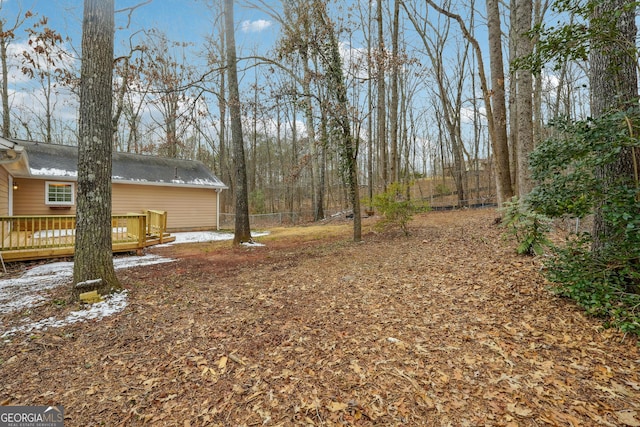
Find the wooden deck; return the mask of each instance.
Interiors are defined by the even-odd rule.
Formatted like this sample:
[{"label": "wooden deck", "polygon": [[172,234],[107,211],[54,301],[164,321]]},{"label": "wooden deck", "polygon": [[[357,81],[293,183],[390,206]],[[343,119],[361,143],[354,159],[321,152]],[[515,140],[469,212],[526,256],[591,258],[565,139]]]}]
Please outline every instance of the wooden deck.
[{"label": "wooden deck", "polygon": [[[0,216],[0,252],[4,261],[19,261],[60,257],[73,256],[75,249],[75,234],[76,220],[74,215],[52,215],[50,216]],[[145,247],[174,241],[176,237],[166,233],[166,212],[150,210],[140,214],[112,215],[112,244],[113,252],[141,252]]]}]

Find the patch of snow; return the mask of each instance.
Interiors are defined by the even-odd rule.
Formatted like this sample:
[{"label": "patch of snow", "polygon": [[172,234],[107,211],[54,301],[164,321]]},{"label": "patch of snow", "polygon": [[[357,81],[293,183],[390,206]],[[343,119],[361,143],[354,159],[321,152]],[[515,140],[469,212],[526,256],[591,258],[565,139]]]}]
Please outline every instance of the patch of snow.
[{"label": "patch of snow", "polygon": [[152,265],[171,262],[175,261],[174,259],[162,257],[158,255],[150,254],[146,254],[148,255],[133,257],[135,256],[130,256],[114,258],[114,267],[116,270],[121,269],[142,266]]},{"label": "patch of snow", "polygon": [[[73,262],[56,262],[35,267],[24,273],[20,278],[0,280],[0,312],[6,313],[35,306],[46,300],[45,291],[70,283],[73,276]],[[147,255],[140,257],[124,257],[114,258],[114,268],[117,269],[171,262],[175,261],[173,259],[161,257],[157,255]]]},{"label": "patch of snow", "polygon": [[[207,231],[203,231],[201,232],[186,232],[170,233],[176,238],[174,242],[161,245],[157,245],[157,247],[166,247],[174,244],[218,241],[233,240],[234,234],[229,232]],[[270,234],[267,232],[253,232],[252,237],[260,237]]]},{"label": "patch of snow", "polygon": [[71,312],[63,319],[58,319],[54,317],[50,317],[37,322],[31,322],[27,319],[20,325],[3,332],[0,338],[6,338],[18,332],[24,332],[29,333],[35,331],[44,331],[51,327],[54,328],[72,324],[83,321],[95,319],[97,320],[121,312],[127,306],[127,292],[125,291],[119,293],[115,293],[105,297],[104,301],[92,304],[86,309]]},{"label": "patch of snow", "polygon": [[71,236],[75,235],[75,229],[63,229],[59,230],[41,230],[33,233],[33,238],[36,239]]},{"label": "patch of snow", "polygon": [[44,168],[40,169],[30,168],[30,174],[37,176],[48,176],[71,177],[77,177],[77,171],[70,171],[52,168]]},{"label": "patch of snow", "polygon": [[28,271],[20,278],[7,280],[0,280],[0,312],[6,313],[34,306],[45,300],[44,291],[60,286],[67,283],[72,279],[73,263],[69,262],[59,262],[36,267]]}]

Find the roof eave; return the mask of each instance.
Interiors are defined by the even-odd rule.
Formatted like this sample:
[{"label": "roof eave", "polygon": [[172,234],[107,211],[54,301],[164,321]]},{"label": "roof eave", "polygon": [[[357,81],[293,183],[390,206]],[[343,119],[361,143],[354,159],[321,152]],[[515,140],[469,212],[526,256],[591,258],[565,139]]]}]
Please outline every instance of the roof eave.
[{"label": "roof eave", "polygon": [[179,183],[167,182],[141,181],[139,180],[134,181],[132,180],[117,179],[113,179],[112,182],[114,184],[141,185],[154,186],[177,187],[184,188],[192,188],[224,190],[230,188],[224,184],[218,185],[210,184],[212,185],[200,184]]}]

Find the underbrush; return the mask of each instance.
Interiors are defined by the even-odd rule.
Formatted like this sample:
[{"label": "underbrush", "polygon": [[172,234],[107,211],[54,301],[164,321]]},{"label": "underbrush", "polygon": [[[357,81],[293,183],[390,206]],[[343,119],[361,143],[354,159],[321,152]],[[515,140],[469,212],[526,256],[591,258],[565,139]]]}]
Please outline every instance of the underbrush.
[{"label": "underbrush", "polygon": [[[556,123],[553,137],[540,144],[530,157],[532,176],[537,185],[524,201],[506,205],[503,221],[518,241],[517,253],[541,255],[546,247],[550,249],[545,266],[546,277],[553,283],[553,290],[559,295],[571,298],[590,314],[603,319],[605,326],[616,327],[625,332],[640,335],[640,181],[638,175],[640,154],[640,108],[631,108],[625,111],[615,111],[597,119],[574,122],[565,121]],[[596,226],[591,233],[572,232],[564,243],[552,244],[547,237],[550,230],[548,218],[580,220],[593,215]]]}]

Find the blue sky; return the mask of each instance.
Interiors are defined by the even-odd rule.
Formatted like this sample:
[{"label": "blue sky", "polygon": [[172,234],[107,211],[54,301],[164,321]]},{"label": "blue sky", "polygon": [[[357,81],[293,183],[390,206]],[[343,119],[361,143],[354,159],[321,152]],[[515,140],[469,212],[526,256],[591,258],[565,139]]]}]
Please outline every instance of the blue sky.
[{"label": "blue sky", "polygon": [[[9,72],[10,104],[12,115],[23,121],[22,130],[43,128],[38,122],[45,107],[42,95],[42,87],[37,79],[30,79],[20,71],[21,52],[27,49],[27,34],[24,30],[45,15],[49,20],[47,25],[63,36],[72,40],[61,47],[72,56],[65,56],[71,67],[79,70],[78,56],[80,51],[82,28],[83,0],[1,0],[0,17],[11,27],[18,16],[23,16],[28,10],[38,17],[27,22],[17,31],[9,49],[10,63]],[[137,8],[130,14],[131,20],[128,25],[129,11],[116,13],[116,40],[115,57],[129,53],[128,41],[130,34],[136,34],[135,44],[145,40],[141,30],[160,30],[171,41],[192,43],[186,50],[192,65],[205,60],[200,53],[205,51],[206,36],[211,34],[216,13],[206,6],[208,2],[220,6],[221,0],[154,0]],[[266,14],[257,10],[236,6],[235,15],[238,56],[266,53],[278,36],[278,27],[270,22]],[[56,127],[61,133],[77,122],[77,97],[71,94],[67,88],[60,87],[55,90],[54,107],[56,119],[60,121]],[[145,3],[145,0],[115,0],[116,11]],[[18,126],[18,121],[14,120],[12,126]],[[59,134],[54,139],[64,138]],[[43,138],[34,134],[33,138]],[[244,76],[252,81],[252,77]]]},{"label": "blue sky", "polygon": [[[192,42],[198,45],[202,44],[205,36],[211,32],[213,14],[206,6],[206,2],[202,0],[152,0],[149,4],[145,4],[135,10],[131,17],[131,31],[154,28],[162,30],[171,40]],[[28,10],[40,16],[48,16],[50,27],[64,35],[68,35],[76,46],[80,46],[83,0],[0,0],[2,7],[0,12],[10,23],[21,10],[23,14]],[[253,48],[257,45],[266,48],[270,47],[277,36],[277,27],[271,23],[267,15],[257,10],[236,6],[235,19],[237,26],[236,37],[239,48]],[[116,10],[124,9],[144,2],[146,0],[115,0]],[[127,13],[118,13],[116,19],[116,26],[121,27],[127,23]],[[116,34],[117,39],[122,40],[128,30],[119,29]],[[18,33],[18,38],[24,37],[24,33]]]}]

